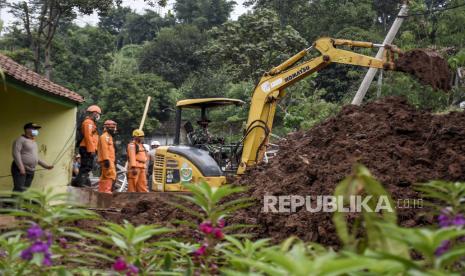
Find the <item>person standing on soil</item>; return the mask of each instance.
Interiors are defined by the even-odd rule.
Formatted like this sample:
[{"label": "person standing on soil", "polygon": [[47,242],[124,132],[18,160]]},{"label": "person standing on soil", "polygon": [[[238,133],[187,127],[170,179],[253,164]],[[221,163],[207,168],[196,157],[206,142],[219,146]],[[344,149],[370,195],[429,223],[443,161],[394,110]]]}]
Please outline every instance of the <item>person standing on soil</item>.
[{"label": "person standing on soil", "polygon": [[145,134],[142,130],[137,129],[132,132],[133,139],[128,145],[127,149],[128,163],[128,171],[127,175],[128,181],[128,192],[148,192],[147,187],[146,171],[147,155],[146,151],[143,145],[144,138]]},{"label": "person standing on soil", "polygon": [[14,161],[12,163],[11,168],[11,172],[13,179],[13,192],[24,192],[30,187],[33,180],[36,166],[38,165],[50,171],[54,166],[48,164],[39,158],[38,153],[38,147],[35,139],[39,134],[40,125],[33,123],[27,123],[24,127],[24,134],[14,141],[12,151]]},{"label": "person standing on soil", "polygon": [[113,136],[116,132],[117,128],[117,123],[111,120],[106,120],[104,123],[104,128],[103,133],[99,139],[97,154],[98,152],[98,161],[100,165],[101,169],[101,174],[98,186],[98,191],[105,193],[112,193],[112,187],[113,183],[116,179],[115,154],[115,149],[114,145]]},{"label": "person standing on soil", "polygon": [[79,153],[81,156],[81,166],[78,174],[72,182],[72,186],[81,187],[85,186],[90,187],[91,183],[89,178],[89,174],[93,167],[98,145],[99,136],[96,123],[100,118],[102,112],[100,108],[96,105],[91,105],[86,109],[87,115],[81,125],[80,132],[82,138],[79,144]]}]

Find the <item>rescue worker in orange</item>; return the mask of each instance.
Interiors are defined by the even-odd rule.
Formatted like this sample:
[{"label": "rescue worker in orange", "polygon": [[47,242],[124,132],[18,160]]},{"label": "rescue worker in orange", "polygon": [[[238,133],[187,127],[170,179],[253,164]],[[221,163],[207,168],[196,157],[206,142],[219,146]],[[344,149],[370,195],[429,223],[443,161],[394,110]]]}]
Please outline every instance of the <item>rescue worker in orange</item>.
[{"label": "rescue worker in orange", "polygon": [[106,120],[104,123],[104,127],[103,134],[100,136],[98,146],[98,161],[100,165],[101,169],[101,174],[98,189],[99,192],[108,193],[112,193],[112,187],[113,183],[116,179],[115,154],[115,149],[114,145],[113,136],[116,132],[117,128],[117,123],[111,120]]},{"label": "rescue worker in orange", "polygon": [[148,192],[147,186],[146,173],[147,153],[143,145],[144,135],[144,131],[137,129],[132,132],[133,139],[128,145],[127,149],[128,163],[128,171],[127,175],[128,181],[128,192]]},{"label": "rescue worker in orange", "polygon": [[96,123],[100,118],[102,112],[99,106],[95,105],[91,105],[86,109],[87,115],[83,122],[82,122],[80,130],[82,139],[79,143],[79,153],[81,156],[81,166],[78,174],[72,183],[73,186],[81,187],[86,186],[90,187],[91,183],[89,178],[89,174],[92,170],[97,151],[99,136]]}]

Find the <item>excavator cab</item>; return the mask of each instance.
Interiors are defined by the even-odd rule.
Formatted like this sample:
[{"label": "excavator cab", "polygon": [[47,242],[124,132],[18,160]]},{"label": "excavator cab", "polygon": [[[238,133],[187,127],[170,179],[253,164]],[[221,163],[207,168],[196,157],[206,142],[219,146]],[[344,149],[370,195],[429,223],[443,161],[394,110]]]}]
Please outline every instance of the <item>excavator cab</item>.
[{"label": "excavator cab", "polygon": [[[223,108],[227,106],[240,106],[244,104],[242,100],[227,98],[204,98],[202,99],[190,99],[182,100],[177,103],[176,118],[176,132],[174,142],[175,145],[183,144],[201,149],[207,151],[215,160],[219,165],[223,172],[235,174],[237,167],[237,162],[240,156],[234,156],[237,151],[237,145],[227,145],[224,138],[212,134],[209,129],[209,123],[211,122],[208,117],[209,110]],[[185,109],[198,111],[198,116],[195,126],[190,120],[184,121],[182,117]]]},{"label": "excavator cab", "polygon": [[[233,105],[237,106],[244,105],[243,101],[237,99],[221,98],[205,98],[201,99],[189,99],[178,101],[176,107],[176,119],[174,144],[169,146],[162,146],[157,148],[155,158],[153,172],[153,190],[161,192],[167,192],[186,191],[185,184],[191,184],[203,181],[207,182],[210,186],[215,187],[225,184],[227,175],[236,173],[240,156],[236,156],[238,151],[236,145],[226,145],[220,137],[216,137],[208,133],[208,113],[209,109],[218,108],[222,108]],[[200,139],[196,134],[205,130],[207,135],[211,135],[208,139]],[[198,117],[192,116],[192,112],[189,112],[188,120],[182,118],[183,113],[188,113],[187,111],[198,112]]]}]

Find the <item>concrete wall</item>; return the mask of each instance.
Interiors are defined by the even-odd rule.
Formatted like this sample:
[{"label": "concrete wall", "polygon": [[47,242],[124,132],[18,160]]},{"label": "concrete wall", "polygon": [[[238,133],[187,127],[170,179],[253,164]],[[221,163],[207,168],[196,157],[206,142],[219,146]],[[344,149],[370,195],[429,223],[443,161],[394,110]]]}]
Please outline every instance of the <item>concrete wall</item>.
[{"label": "concrete wall", "polygon": [[[6,92],[3,85],[0,81],[0,191],[12,191],[12,179],[10,175],[10,167],[13,160],[11,150],[13,141],[23,133],[23,125],[28,122],[33,122],[43,125],[39,135],[36,140],[38,144],[40,158],[56,167],[52,170],[42,170],[36,172],[32,187],[43,190],[47,187],[53,187],[55,192],[66,192],[66,185],[71,181],[71,175],[72,157],[74,149],[75,139],[75,125],[77,108],[75,104],[60,99],[55,97],[47,97],[45,93],[35,92],[31,89],[27,89],[18,84],[8,83]],[[41,169],[40,165],[36,169]]]}]

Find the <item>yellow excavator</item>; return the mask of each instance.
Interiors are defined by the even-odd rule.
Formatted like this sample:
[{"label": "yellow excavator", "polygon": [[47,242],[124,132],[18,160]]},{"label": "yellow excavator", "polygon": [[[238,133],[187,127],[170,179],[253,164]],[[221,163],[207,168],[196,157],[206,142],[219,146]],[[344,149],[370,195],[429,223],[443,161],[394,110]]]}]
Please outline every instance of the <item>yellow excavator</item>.
[{"label": "yellow excavator", "polygon": [[[263,160],[267,147],[272,128],[278,101],[285,96],[287,87],[312,74],[321,70],[332,63],[336,63],[390,70],[396,70],[398,60],[402,59],[403,53],[394,46],[377,44],[367,42],[328,38],[320,38],[310,47],[301,51],[278,66],[265,73],[255,88],[251,102],[245,131],[243,137],[238,143],[230,145],[220,144],[213,148],[207,148],[197,145],[188,139],[182,143],[180,137],[183,130],[187,139],[193,130],[193,125],[185,124],[181,117],[183,109],[193,109],[200,110],[200,120],[208,122],[208,110],[212,108],[223,108],[224,106],[245,104],[241,101],[235,99],[217,98],[184,100],[177,103],[175,145],[158,147],[156,154],[153,175],[154,191],[185,191],[183,184],[204,181],[214,187],[226,183],[226,174],[240,175]],[[385,53],[383,60],[346,50],[341,47],[364,48],[385,47]],[[448,85],[447,80],[434,80],[435,74],[424,76],[425,68],[411,68],[407,71],[404,67],[402,71],[415,75],[423,82]],[[313,49],[319,51],[321,55],[298,64]],[[429,68],[430,72],[448,70],[447,63],[441,68]],[[434,64],[429,61],[421,63],[417,59],[416,64]],[[403,59],[402,64],[411,64]]]}]

